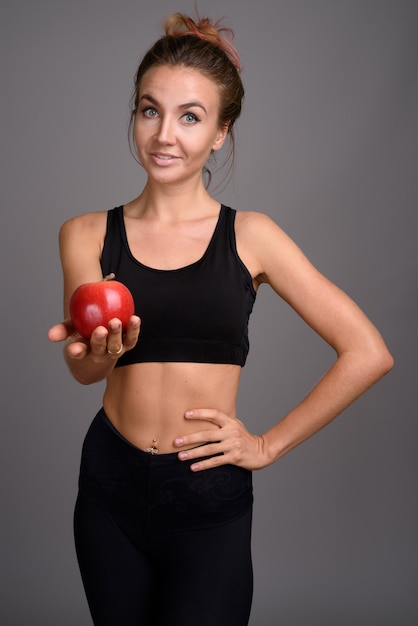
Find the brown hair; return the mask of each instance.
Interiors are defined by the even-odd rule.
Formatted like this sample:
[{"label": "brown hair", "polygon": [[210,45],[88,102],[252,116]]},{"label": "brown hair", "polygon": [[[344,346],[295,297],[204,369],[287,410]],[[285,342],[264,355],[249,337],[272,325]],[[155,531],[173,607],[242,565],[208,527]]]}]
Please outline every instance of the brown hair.
[{"label": "brown hair", "polygon": [[[147,52],[141,62],[136,73],[134,83],[134,90],[131,100],[131,113],[129,125],[130,138],[132,142],[132,132],[138,106],[139,89],[141,81],[146,72],[152,67],[165,65],[176,66],[180,65],[200,71],[214,82],[218,87],[220,96],[219,123],[220,128],[227,126],[230,143],[230,148],[225,161],[230,161],[227,177],[232,170],[235,144],[234,133],[234,124],[241,112],[242,103],[244,96],[244,89],[240,76],[241,69],[237,52],[232,43],[233,35],[231,29],[221,26],[220,21],[214,22],[207,18],[198,17],[196,21],[180,13],[176,13],[167,18],[165,25],[165,33]],[[210,183],[211,175],[210,170],[204,168],[209,177],[208,184]]]}]

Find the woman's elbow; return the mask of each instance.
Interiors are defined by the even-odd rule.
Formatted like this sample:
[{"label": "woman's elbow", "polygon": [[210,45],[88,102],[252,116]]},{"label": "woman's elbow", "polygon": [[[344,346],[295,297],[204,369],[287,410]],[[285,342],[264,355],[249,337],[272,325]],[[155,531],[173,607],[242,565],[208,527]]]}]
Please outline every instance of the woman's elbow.
[{"label": "woman's elbow", "polygon": [[395,363],[393,356],[389,351],[390,350],[386,349],[385,357],[383,358],[382,359],[382,364],[384,367],[384,374],[388,373],[393,367]]},{"label": "woman's elbow", "polygon": [[393,368],[394,364],[394,359],[391,353],[384,343],[370,352],[372,353],[369,356],[370,368],[373,372],[377,381],[384,376]]}]

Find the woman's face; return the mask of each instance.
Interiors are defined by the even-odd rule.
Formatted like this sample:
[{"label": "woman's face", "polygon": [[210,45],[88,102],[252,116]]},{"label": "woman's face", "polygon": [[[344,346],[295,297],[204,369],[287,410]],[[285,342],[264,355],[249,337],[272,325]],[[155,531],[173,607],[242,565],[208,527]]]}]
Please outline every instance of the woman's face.
[{"label": "woman's face", "polygon": [[151,180],[163,183],[180,184],[202,176],[202,171],[212,150],[220,149],[227,133],[227,128],[219,128],[218,119],[220,101],[217,87],[215,83],[197,70],[181,66],[156,66],[146,72],[140,83],[134,129],[134,138],[139,159]]}]

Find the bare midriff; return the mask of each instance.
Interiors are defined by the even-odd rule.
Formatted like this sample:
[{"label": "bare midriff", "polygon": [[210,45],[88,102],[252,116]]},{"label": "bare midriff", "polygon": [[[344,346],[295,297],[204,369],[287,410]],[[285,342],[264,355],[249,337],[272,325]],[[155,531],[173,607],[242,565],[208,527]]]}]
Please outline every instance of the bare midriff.
[{"label": "bare midriff", "polygon": [[[185,418],[185,411],[195,409],[217,409],[232,418],[236,418],[236,402],[241,370],[241,366],[224,364],[180,363],[140,363],[132,365],[122,366],[114,369],[108,381],[104,397],[104,410],[112,423],[122,436],[135,446],[144,450],[153,446],[158,449],[158,453],[168,453],[192,446],[176,446],[173,439],[187,434],[212,430],[218,427],[211,422],[204,420],[189,420]],[[203,436],[201,443],[206,442]]]}]

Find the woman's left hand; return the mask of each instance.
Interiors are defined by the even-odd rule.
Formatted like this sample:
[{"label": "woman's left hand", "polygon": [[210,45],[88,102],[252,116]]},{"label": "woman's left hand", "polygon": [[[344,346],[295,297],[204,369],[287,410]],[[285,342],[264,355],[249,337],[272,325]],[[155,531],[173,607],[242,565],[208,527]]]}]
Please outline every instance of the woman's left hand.
[{"label": "woman's left hand", "polygon": [[239,466],[249,470],[261,469],[269,464],[265,448],[263,436],[251,434],[240,420],[231,417],[216,409],[194,409],[186,412],[184,417],[188,420],[207,420],[213,427],[206,430],[178,437],[174,441],[175,446],[190,446],[190,449],[179,451],[178,458],[183,461],[187,461],[207,456],[211,457],[192,464],[190,469],[195,472],[227,464]]}]

